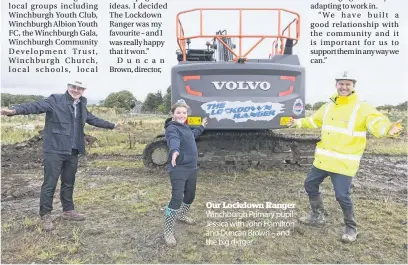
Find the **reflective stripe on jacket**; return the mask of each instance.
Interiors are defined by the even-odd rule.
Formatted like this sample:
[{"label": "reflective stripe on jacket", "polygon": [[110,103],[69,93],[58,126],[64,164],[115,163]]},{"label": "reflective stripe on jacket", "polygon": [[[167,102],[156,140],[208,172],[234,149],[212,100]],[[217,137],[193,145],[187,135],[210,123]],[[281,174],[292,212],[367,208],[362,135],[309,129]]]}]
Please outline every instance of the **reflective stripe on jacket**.
[{"label": "reflective stripe on jacket", "polygon": [[320,169],[335,173],[346,175],[352,177],[356,175],[363,153],[366,147],[366,135],[367,131],[378,138],[387,136],[388,131],[392,124],[389,119],[369,104],[364,102],[360,102],[356,93],[346,97],[335,95],[331,97],[331,101],[325,104],[318,110],[309,117],[295,120],[296,128],[321,128],[321,141],[317,143],[315,154],[314,166]]}]

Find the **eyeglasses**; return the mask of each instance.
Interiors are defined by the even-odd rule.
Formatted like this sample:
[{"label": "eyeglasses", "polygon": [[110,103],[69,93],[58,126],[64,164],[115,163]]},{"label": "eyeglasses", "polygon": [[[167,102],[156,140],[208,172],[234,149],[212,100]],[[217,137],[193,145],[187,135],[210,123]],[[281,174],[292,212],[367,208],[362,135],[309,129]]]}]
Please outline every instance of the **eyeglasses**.
[{"label": "eyeglasses", "polygon": [[70,87],[69,85],[70,89],[80,91],[84,91],[85,89],[85,88],[77,86],[70,85]]}]

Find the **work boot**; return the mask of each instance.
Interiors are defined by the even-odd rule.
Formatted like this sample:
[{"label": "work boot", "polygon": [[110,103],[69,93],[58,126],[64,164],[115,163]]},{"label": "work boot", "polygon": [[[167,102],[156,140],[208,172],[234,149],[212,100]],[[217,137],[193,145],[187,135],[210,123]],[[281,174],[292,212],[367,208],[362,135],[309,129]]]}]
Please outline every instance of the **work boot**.
[{"label": "work boot", "polygon": [[190,217],[186,215],[191,205],[192,204],[185,204],[184,201],[181,205],[181,206],[177,213],[177,220],[188,224],[193,225],[196,223],[195,220]]},{"label": "work boot", "polygon": [[165,241],[168,246],[172,246],[176,245],[176,240],[174,236],[173,231],[174,225],[176,220],[177,210],[176,210],[166,207],[165,213],[164,232],[164,237]]},{"label": "work boot", "polygon": [[345,225],[344,230],[342,237],[342,241],[346,243],[349,243],[355,241],[357,237],[357,227],[356,220],[354,214],[353,208],[349,208],[342,208],[344,217],[344,221]]},{"label": "work boot", "polygon": [[311,205],[311,211],[309,215],[305,217],[300,217],[299,220],[302,223],[308,225],[316,226],[325,224],[325,216],[322,198],[321,196],[317,196],[313,197],[309,197],[310,207]]},{"label": "work boot", "polygon": [[66,220],[75,221],[82,221],[86,219],[85,216],[85,215],[77,213],[75,210],[72,210],[68,211],[64,211],[62,214],[62,219]]},{"label": "work boot", "polygon": [[45,214],[45,215],[41,217],[41,220],[44,231],[48,231],[47,232],[52,230],[53,228],[52,218],[51,214]]}]

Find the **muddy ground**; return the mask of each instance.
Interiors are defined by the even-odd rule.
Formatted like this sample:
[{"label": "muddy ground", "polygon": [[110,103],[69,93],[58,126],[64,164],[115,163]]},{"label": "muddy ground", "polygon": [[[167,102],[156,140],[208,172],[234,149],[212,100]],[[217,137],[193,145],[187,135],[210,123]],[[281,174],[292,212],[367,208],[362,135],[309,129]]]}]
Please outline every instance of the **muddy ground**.
[{"label": "muddy ground", "polygon": [[192,215],[199,222],[196,227],[178,224],[175,237],[181,242],[174,249],[164,246],[162,236],[162,217],[164,208],[170,197],[170,187],[165,172],[150,172],[142,167],[139,156],[88,156],[81,159],[78,171],[75,198],[77,210],[88,215],[87,221],[72,223],[60,219],[59,186],[55,193],[53,214],[55,230],[49,233],[42,232],[38,216],[39,196],[43,175],[41,140],[40,136],[22,144],[2,147],[1,205],[2,211],[2,263],[241,263],[407,263],[407,156],[364,155],[358,175],[353,182],[352,194],[361,231],[358,241],[352,245],[339,242],[342,229],[342,215],[334,196],[330,181],[326,180],[322,188],[328,213],[328,224],[322,228],[309,228],[296,223],[289,237],[244,237],[249,245],[231,246],[209,245],[208,222],[212,220],[206,216],[206,202],[250,202],[257,203],[267,201],[279,203],[291,202],[296,204],[294,220],[309,210],[302,184],[308,168],[286,171],[265,172],[251,171],[244,173],[214,173],[200,172],[196,199]]}]

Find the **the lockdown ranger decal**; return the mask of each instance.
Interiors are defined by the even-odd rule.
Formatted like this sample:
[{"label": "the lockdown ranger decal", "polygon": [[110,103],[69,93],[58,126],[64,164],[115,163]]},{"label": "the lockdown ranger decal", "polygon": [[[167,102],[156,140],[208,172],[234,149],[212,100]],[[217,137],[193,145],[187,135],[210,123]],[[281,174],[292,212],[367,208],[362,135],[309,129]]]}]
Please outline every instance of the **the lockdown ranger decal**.
[{"label": "the lockdown ranger decal", "polygon": [[243,102],[237,101],[232,102],[226,101],[212,101],[201,105],[201,108],[208,114],[210,118],[215,118],[219,121],[225,119],[232,120],[236,122],[245,122],[249,120],[260,121],[270,121],[279,114],[284,112],[284,104],[267,102],[263,102],[255,103],[257,102],[247,101]]}]

